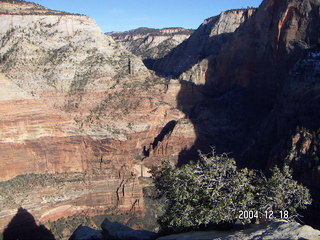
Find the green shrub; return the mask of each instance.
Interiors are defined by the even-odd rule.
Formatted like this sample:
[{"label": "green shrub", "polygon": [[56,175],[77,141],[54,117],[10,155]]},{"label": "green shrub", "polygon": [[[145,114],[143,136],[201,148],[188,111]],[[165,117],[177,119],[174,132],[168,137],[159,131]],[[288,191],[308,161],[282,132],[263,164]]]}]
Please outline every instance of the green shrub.
[{"label": "green shrub", "polygon": [[[200,160],[178,167],[174,166],[171,162],[165,160],[163,168],[159,171],[153,171],[154,184],[166,199],[165,212],[158,220],[162,229],[168,229],[180,230],[185,228],[196,227],[209,224],[232,223],[239,219],[239,211],[252,211],[260,216],[262,216],[266,210],[288,210],[292,215],[296,213],[297,208],[302,208],[311,202],[308,189],[300,185],[292,179],[289,169],[285,167],[282,173],[277,167],[273,169],[273,175],[268,179],[255,171],[246,169],[237,169],[236,164],[234,159],[230,158],[225,154],[220,155],[213,153],[210,157],[200,153]],[[239,220],[247,222],[253,219],[245,218]]]},{"label": "green shrub", "polygon": [[272,211],[275,215],[275,217],[279,216],[280,211],[288,211],[291,217],[297,214],[297,210],[306,208],[306,205],[311,204],[311,200],[309,190],[292,179],[292,173],[288,166],[284,166],[282,171],[277,167],[272,168],[272,176],[268,179],[261,177],[258,185],[257,183],[257,188],[256,199],[255,199],[257,208],[259,212],[263,213],[267,210]]}]

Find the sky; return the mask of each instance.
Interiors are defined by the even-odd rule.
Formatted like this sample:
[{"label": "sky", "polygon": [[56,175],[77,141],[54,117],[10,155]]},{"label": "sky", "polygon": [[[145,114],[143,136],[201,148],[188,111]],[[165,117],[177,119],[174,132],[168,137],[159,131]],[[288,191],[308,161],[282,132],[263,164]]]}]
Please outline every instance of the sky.
[{"label": "sky", "polygon": [[204,19],[217,15],[221,12],[227,10],[232,9],[252,7],[257,7],[261,4],[262,0],[66,0],[28,0],[36,3],[51,9],[56,10],[64,11],[72,13],[78,13],[86,15],[96,20],[103,32],[120,31],[124,31],[134,29],[140,27],[160,28],[171,27],[181,27],[191,29],[196,29],[202,23]]}]

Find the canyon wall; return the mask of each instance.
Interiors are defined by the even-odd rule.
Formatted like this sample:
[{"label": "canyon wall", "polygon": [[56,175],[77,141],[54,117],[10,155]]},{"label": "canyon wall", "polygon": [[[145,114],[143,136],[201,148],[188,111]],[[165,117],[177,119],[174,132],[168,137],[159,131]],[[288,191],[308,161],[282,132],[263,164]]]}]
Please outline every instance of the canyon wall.
[{"label": "canyon wall", "polygon": [[[153,70],[160,76],[171,77],[190,82],[195,91],[200,90],[205,96],[204,101],[194,102],[195,108],[185,108],[182,100],[188,93],[188,89],[183,89],[179,92],[178,99],[181,110],[187,115],[194,126],[197,138],[193,147],[183,152],[184,156],[194,158],[197,148],[209,153],[213,147],[218,152],[228,152],[237,159],[239,166],[267,170],[276,164],[281,166],[289,161],[295,172],[295,177],[309,187],[315,200],[308,213],[319,211],[319,165],[316,159],[295,162],[286,160],[295,138],[296,127],[305,127],[310,135],[314,136],[320,127],[318,106],[319,102],[319,26],[319,1],[313,0],[302,1],[292,0],[281,1],[271,0],[264,0],[258,9],[236,10],[227,11],[219,16],[207,19],[187,40],[171,51],[168,55],[161,59],[144,61],[147,67]],[[308,215],[310,220],[319,225],[320,220],[316,217]],[[316,142],[315,138],[311,141]]]},{"label": "canyon wall", "polygon": [[[91,215],[104,213],[117,214],[140,211],[137,215],[143,216],[145,210],[143,196],[143,187],[151,185],[143,179],[149,175],[148,170],[152,166],[160,164],[162,158],[177,159],[180,150],[191,146],[195,139],[194,129],[179,109],[176,97],[182,86],[179,82],[170,81],[156,76],[146,68],[139,58],[123,48],[110,37],[103,34],[94,21],[85,16],[53,11],[32,3],[0,1],[0,127],[0,177],[2,190],[9,192],[1,196],[0,226],[2,230],[20,207],[24,207],[32,213],[37,220],[44,222],[81,213]],[[53,176],[41,184],[41,178],[45,176]],[[194,93],[190,91],[191,99]]]},{"label": "canyon wall", "polygon": [[223,48],[217,58],[213,59],[210,64],[210,70],[207,74],[207,84],[222,89],[227,89],[235,85],[241,86],[252,90],[259,100],[270,106],[274,103],[286,80],[288,73],[292,67],[303,55],[305,50],[314,48],[318,45],[319,33],[319,21],[318,1],[297,1],[288,0],[284,1],[264,1],[259,8],[254,17],[242,25],[232,38]]},{"label": "canyon wall", "polygon": [[243,10],[232,10],[224,12],[217,16],[206,19],[192,35],[185,41],[174,49],[162,59],[152,59],[144,61],[147,67],[153,70],[162,76],[177,78],[184,80],[195,82],[198,84],[205,84],[205,76],[207,69],[206,58],[212,55],[218,54],[223,44],[229,39],[231,35],[241,24],[249,19],[255,11],[255,9],[245,9]]},{"label": "canyon wall", "polygon": [[[307,138],[296,140],[296,128],[306,128],[308,133],[312,135],[312,143],[317,142],[315,135],[320,127],[318,105],[319,107],[319,37],[320,17],[319,13],[320,3],[314,0],[303,1],[289,0],[283,1],[265,0],[254,14],[233,33],[225,44],[221,45],[216,54],[212,54],[194,70],[202,71],[203,80],[199,82],[205,83],[207,101],[197,105],[203,110],[188,112],[195,127],[198,137],[196,148],[210,144],[216,147],[216,151],[229,152],[238,159],[238,165],[259,169],[267,170],[276,164],[280,166],[287,163],[293,168],[295,177],[310,188],[314,201],[308,212],[303,213],[312,224],[319,226],[320,219],[312,213],[319,211],[319,180],[320,170],[316,152],[313,158],[297,158],[289,160],[288,154],[296,148],[308,142]],[[172,68],[179,67],[179,64],[173,64]],[[309,150],[304,150],[303,157]],[[222,127],[218,125],[224,123]]]},{"label": "canyon wall", "polygon": [[155,59],[164,57],[167,54],[173,49],[185,40],[188,39],[193,32],[193,30],[186,29],[180,28],[166,28],[162,29],[142,28],[132,30],[123,32],[114,32],[107,34],[114,38],[114,40],[118,42],[128,50],[143,59]]}]

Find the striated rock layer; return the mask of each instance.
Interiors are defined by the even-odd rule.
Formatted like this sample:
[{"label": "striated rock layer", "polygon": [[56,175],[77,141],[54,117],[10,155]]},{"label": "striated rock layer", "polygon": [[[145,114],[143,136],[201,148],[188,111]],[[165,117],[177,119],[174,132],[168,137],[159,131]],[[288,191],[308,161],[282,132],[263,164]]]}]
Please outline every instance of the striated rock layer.
[{"label": "striated rock layer", "polygon": [[123,32],[112,32],[108,34],[127,49],[136,55],[141,57],[143,59],[155,59],[164,57],[167,54],[174,48],[184,41],[184,40],[188,39],[193,32],[194,31],[182,28],[166,28],[162,29],[142,28],[132,30]]},{"label": "striated rock layer", "polygon": [[[191,123],[185,119],[185,114],[178,109],[176,96],[182,87],[181,83],[156,77],[146,68],[140,59],[120,46],[109,36],[104,35],[93,20],[85,16],[53,11],[31,3],[15,1],[0,1],[0,127],[0,176],[2,192],[10,191],[1,196],[0,229],[4,228],[19,207],[24,207],[39,220],[43,222],[81,213],[92,214],[105,211],[109,214],[113,213],[136,212],[144,214],[143,188],[146,184],[138,178],[148,176],[148,169],[159,162],[164,157],[177,158],[180,151],[191,146],[195,138],[195,133]],[[191,91],[187,98],[202,98],[200,93]],[[41,180],[43,176],[53,176],[46,180]]]}]

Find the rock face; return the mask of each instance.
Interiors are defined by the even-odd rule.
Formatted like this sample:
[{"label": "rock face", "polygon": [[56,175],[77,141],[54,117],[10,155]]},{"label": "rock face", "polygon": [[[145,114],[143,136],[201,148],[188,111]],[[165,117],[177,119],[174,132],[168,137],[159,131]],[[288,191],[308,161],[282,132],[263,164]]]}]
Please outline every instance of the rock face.
[{"label": "rock face", "polygon": [[155,59],[164,57],[167,54],[174,48],[187,39],[194,32],[191,30],[180,28],[166,28],[162,29],[142,28],[136,29],[124,32],[114,32],[107,34],[114,38],[114,40],[118,42],[135,55],[139,56],[143,59]]},{"label": "rock face", "polygon": [[144,230],[134,230],[120,223],[115,222],[111,222],[107,219],[105,219],[102,224],[101,227],[107,236],[108,237],[112,239],[123,240],[131,239],[132,240],[150,240],[155,238],[156,234],[153,232],[148,231]]},{"label": "rock face", "polygon": [[103,239],[103,235],[102,235],[101,231],[96,230],[85,226],[79,226],[76,230],[72,235],[70,238],[70,240],[101,240]]},{"label": "rock face", "polygon": [[[185,114],[178,109],[176,96],[183,85],[154,76],[139,58],[121,47],[109,36],[104,35],[94,21],[88,17],[50,10],[35,4],[17,1],[0,1],[0,118],[1,131],[0,136],[0,167],[1,193],[0,227],[2,230],[14,215],[18,207],[22,206],[31,211],[35,218],[43,223],[75,214],[85,213],[91,215],[104,213],[134,213],[142,215],[144,210],[143,191],[144,183],[138,179],[147,173],[150,166],[156,164],[163,157],[177,158],[180,150],[193,144],[195,135],[192,125],[185,120]],[[163,128],[171,121],[177,122],[173,128],[163,133]],[[196,93],[190,92],[190,99]]]},{"label": "rock face", "polygon": [[[197,133],[196,148],[210,144],[222,152],[232,152],[239,161],[239,166],[247,166],[260,169],[267,169],[276,164],[281,165],[285,162],[288,146],[291,136],[297,127],[304,127],[314,132],[320,128],[318,105],[319,107],[319,31],[320,17],[319,12],[320,2],[315,0],[301,1],[291,0],[283,1],[265,0],[256,12],[233,33],[225,44],[221,46],[217,53],[211,55],[206,59],[205,66],[207,70],[203,74],[204,78],[201,82],[205,84],[207,101],[198,104],[197,109],[188,113]],[[299,180],[311,188],[312,194],[315,200],[311,212],[319,211],[319,165],[314,165],[306,162],[300,165],[293,166]],[[319,225],[319,219],[314,215],[309,217]],[[171,64],[172,68],[180,66],[177,64]]]},{"label": "rock face", "polygon": [[238,85],[252,90],[259,100],[269,105],[274,103],[278,95],[285,83],[289,71],[293,66],[303,55],[306,49],[310,49],[318,46],[319,32],[319,21],[318,1],[302,1],[288,0],[280,2],[269,0],[262,3],[254,17],[242,25],[240,29],[234,35],[231,41],[225,45],[217,58],[210,62],[210,70],[207,74],[207,83],[212,85],[221,89],[226,89]]},{"label": "rock face", "polygon": [[[162,76],[178,78],[194,83],[193,89],[204,92],[205,97],[204,101],[194,101],[194,108],[185,108],[186,104],[182,101],[188,93],[187,89],[181,89],[178,96],[178,101],[180,108],[187,115],[194,126],[197,138],[193,147],[182,154],[191,156],[197,148],[210,152],[210,146],[215,147],[218,152],[229,152],[238,159],[238,165],[261,169],[267,169],[276,164],[281,165],[285,162],[286,154],[289,150],[287,145],[296,127],[305,127],[315,133],[320,127],[318,107],[319,103],[319,31],[320,17],[319,12],[320,2],[313,0],[302,1],[292,0],[280,1],[272,0],[265,0],[257,10],[233,10],[216,17],[206,20],[192,36],[173,50],[165,57],[159,60],[145,61],[146,65]],[[306,162],[299,166],[294,167],[300,181],[312,188],[312,193],[315,201],[311,211],[319,211],[318,201],[319,197],[319,167]],[[315,222],[319,223],[316,216],[310,216]]]},{"label": "rock face", "polygon": [[[79,114],[87,114],[78,109],[83,101],[84,108],[88,111],[98,105],[104,96],[104,91],[117,82],[115,75],[134,76],[133,71],[149,74],[140,60],[127,52],[115,51],[116,43],[110,38],[106,37],[92,20],[85,16],[65,15],[42,15],[42,13],[19,15],[20,9],[17,13],[0,15],[1,21],[1,47],[0,51],[1,59],[0,70],[7,78],[2,75],[2,81],[5,86],[1,103],[3,116],[2,125],[6,130],[1,132],[1,145],[3,156],[1,164],[11,163],[13,168],[1,175],[2,181],[11,178],[18,174],[33,172],[46,172],[85,171],[86,167],[83,161],[93,153],[86,154],[90,151],[84,150],[89,146],[79,144],[85,139],[81,136],[88,135],[80,132],[79,124],[74,119]],[[20,146],[21,152],[15,151],[12,147]],[[93,100],[91,92],[96,92]],[[19,7],[30,6],[24,3]],[[15,91],[19,95],[13,96]],[[90,99],[84,99],[87,95]],[[15,171],[17,166],[21,168]]]},{"label": "rock face", "polygon": [[[261,109],[265,109],[265,117],[257,122],[257,131],[242,155],[251,167],[262,168],[268,168],[275,164],[283,164],[285,158],[283,152],[296,127],[304,127],[316,132],[320,127],[319,112],[314,110],[319,106],[319,54],[319,31],[320,17],[319,12],[320,2],[311,0],[305,1],[288,0],[280,2],[269,0],[263,2],[253,17],[243,24],[234,34],[231,40],[224,46],[216,57],[209,59],[206,83],[211,90],[229,92],[236,87],[246,89]],[[319,199],[319,187],[314,185],[318,180],[318,167],[316,166],[311,169],[304,168],[299,180],[312,187],[313,197]],[[302,166],[294,168],[300,173]],[[316,176],[311,180],[308,176]],[[255,160],[259,158],[265,159],[260,161]],[[309,164],[304,162],[304,166]]]},{"label": "rock face", "polygon": [[[40,5],[34,3],[22,1],[8,0],[0,0],[1,4],[0,11],[1,14],[20,15],[24,15],[45,14],[55,14],[59,15],[68,14],[68,13],[60,11],[57,11],[51,10]],[[19,3],[20,4],[15,4],[15,3]]]},{"label": "rock face", "polygon": [[224,239],[226,240],[231,239],[236,240],[267,239],[288,239],[292,240],[305,239],[320,239],[320,231],[314,229],[309,226],[303,226],[299,224],[294,222],[290,223],[282,222],[275,222],[271,224],[257,225],[245,230],[240,231],[228,232],[217,232],[213,231],[209,232],[193,232],[180,234],[169,236],[161,237],[157,240],[172,240],[211,239]]},{"label": "rock face", "polygon": [[[219,51],[222,45],[229,39],[231,34],[244,22],[248,20],[255,11],[255,9],[247,9],[245,10],[232,10],[222,13],[218,16],[212,17],[205,20],[196,31],[192,34],[190,38],[171,51],[168,55],[161,59],[155,60],[146,60],[144,61],[147,67],[155,71],[162,76],[170,76],[178,79],[183,72],[182,80],[190,80],[198,84],[204,84],[205,79],[205,75],[207,68],[207,64],[205,59],[211,55],[216,55]],[[192,71],[185,72],[190,69]]]}]

